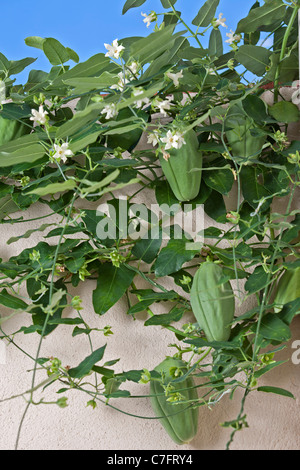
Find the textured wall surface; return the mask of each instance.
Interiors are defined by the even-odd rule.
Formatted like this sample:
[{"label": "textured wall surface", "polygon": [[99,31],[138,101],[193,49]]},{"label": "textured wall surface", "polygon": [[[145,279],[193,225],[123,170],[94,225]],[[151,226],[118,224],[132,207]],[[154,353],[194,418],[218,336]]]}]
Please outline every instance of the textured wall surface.
[{"label": "textured wall surface", "polygon": [[[130,413],[146,417],[154,417],[148,398],[126,398],[113,400],[109,402],[122,411],[117,410],[100,403],[95,409],[85,406],[91,397],[84,392],[72,391],[67,393],[69,406],[63,409],[55,405],[40,404],[30,406],[22,427],[18,449],[33,450],[105,450],[213,450],[224,449],[231,431],[220,427],[220,423],[236,418],[240,408],[241,392],[236,392],[232,401],[226,394],[212,409],[200,408],[198,436],[188,445],[178,446],[172,442],[156,419],[133,418]],[[300,403],[300,366],[291,361],[293,340],[300,340],[300,315],[292,322],[292,338],[276,357],[287,362],[261,378],[259,384],[276,386],[288,389],[294,394],[296,400],[261,392],[251,393],[244,408],[248,418],[249,427],[236,434],[232,449],[254,449],[285,450],[300,449],[299,407]],[[107,339],[100,333],[91,335],[94,349],[107,343],[105,361],[121,358],[114,368],[119,372],[132,369],[153,368],[167,355],[176,352],[168,344],[176,342],[174,335],[158,326],[144,327],[145,315],[141,314],[134,320],[126,314],[127,306],[125,298],[101,318],[93,312],[92,293],[95,286],[94,281],[87,281],[69,292],[75,295],[80,295],[83,300],[83,313],[87,323],[92,327],[102,328],[107,325],[111,326],[114,334]],[[26,335],[22,333],[16,336],[16,344],[29,355],[24,354],[12,345],[6,346],[6,362],[0,365],[0,401],[30,389],[33,363],[30,356],[35,356],[39,338],[38,334]],[[71,334],[73,327],[62,325],[53,333],[43,340],[40,356],[45,357],[52,356],[59,357],[64,365],[75,366],[91,352],[88,339],[84,334],[73,338]],[[0,402],[2,430],[0,434],[0,449],[14,449],[19,425],[26,405],[23,397]],[[36,227],[36,221],[22,224],[2,225],[0,257],[5,260],[42,240],[42,233],[34,234],[29,238],[10,245],[5,245],[5,240]],[[3,324],[6,334],[15,331],[21,326],[31,324],[30,317],[20,313]],[[28,219],[46,213],[45,207],[38,204],[22,215]],[[132,384],[128,388],[134,396],[149,393],[148,385]],[[43,395],[39,390],[35,395],[36,402],[44,395],[48,401],[57,400],[58,396],[50,386]],[[243,312],[254,305],[254,299],[249,298],[242,305],[238,305],[238,312]],[[142,193],[142,198],[135,202],[154,202],[152,193]],[[45,373],[38,371],[36,383],[45,379]],[[281,200],[277,210],[284,210],[286,201]],[[213,220],[206,218],[205,226],[216,225]],[[229,206],[234,200],[234,192],[227,200]],[[143,287],[142,283],[136,278],[137,287]],[[9,313],[1,308],[1,317]],[[157,307],[157,312],[164,312],[163,307]],[[82,207],[89,208],[85,202],[81,201]],[[299,195],[294,208],[299,207]],[[72,315],[71,309],[64,315]],[[188,316],[184,320],[194,320]],[[140,142],[142,148],[146,142]]]}]

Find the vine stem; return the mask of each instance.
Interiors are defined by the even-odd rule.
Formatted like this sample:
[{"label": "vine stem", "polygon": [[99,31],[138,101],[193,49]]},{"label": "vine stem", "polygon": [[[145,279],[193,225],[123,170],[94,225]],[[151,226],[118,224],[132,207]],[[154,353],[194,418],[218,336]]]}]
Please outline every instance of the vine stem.
[{"label": "vine stem", "polygon": [[[44,338],[47,325],[50,316],[50,312],[47,312],[46,316],[41,333],[35,358],[35,363],[33,371],[30,397],[23,414],[19,425],[16,439],[15,448],[16,451],[18,447],[21,431],[22,426],[30,404],[32,403],[34,387],[37,368],[37,363],[39,356],[43,339]],[[49,305],[51,302],[52,297],[53,293],[54,281],[55,266],[59,251],[65,231],[68,225],[69,221],[71,217],[72,211],[78,192],[78,189],[74,194],[70,204],[69,210],[67,215],[66,222],[64,226],[57,245],[54,257],[52,270],[51,275],[51,280],[49,290]]]},{"label": "vine stem", "polygon": [[274,82],[274,103],[278,102],[279,92],[279,80],[281,65],[285,55],[287,44],[288,39],[295,20],[298,14],[299,6],[295,6],[293,10],[293,12],[291,16],[283,38],[281,50],[279,60],[276,71]]},{"label": "vine stem", "polygon": [[[266,283],[263,294],[257,321],[257,325],[255,333],[254,344],[253,349],[252,362],[255,363],[257,359],[258,349],[258,340],[261,323],[266,304],[268,288],[271,280],[271,276],[273,272],[273,268],[275,263],[277,251],[279,250],[281,240],[283,233],[284,228],[282,227],[277,239],[273,255],[269,269],[268,275]],[[250,384],[251,384],[254,372],[254,366],[252,366],[252,371],[250,372],[244,394],[241,403],[241,407],[237,419],[238,420],[242,419],[242,414],[244,410],[246,398],[250,391]],[[289,199],[284,220],[288,217],[294,194],[297,184],[295,180]],[[229,441],[226,445],[226,449],[228,450],[230,445],[233,441],[233,437],[239,428],[232,430]]]}]

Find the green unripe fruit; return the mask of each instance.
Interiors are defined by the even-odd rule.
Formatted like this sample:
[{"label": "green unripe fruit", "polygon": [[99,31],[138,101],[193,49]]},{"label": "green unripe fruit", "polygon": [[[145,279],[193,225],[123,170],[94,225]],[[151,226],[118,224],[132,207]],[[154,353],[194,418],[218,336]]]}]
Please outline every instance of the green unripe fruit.
[{"label": "green unripe fruit", "polygon": [[217,264],[206,260],[200,267],[195,274],[192,285],[190,298],[192,310],[199,325],[203,330],[208,341],[226,341],[229,339],[231,328],[230,324],[234,318],[235,306],[234,294],[231,285],[229,281],[221,282],[224,276],[222,268]]},{"label": "green unripe fruit", "polygon": [[280,278],[277,285],[276,290],[274,301],[276,305],[274,309],[275,313],[279,312],[287,302],[288,303],[300,297],[300,266],[294,270],[286,271],[283,274]]},{"label": "green unripe fruit", "polygon": [[[189,201],[195,198],[198,194],[200,189],[202,172],[202,154],[199,150],[199,144],[195,130],[189,130],[184,135],[185,145],[184,143],[180,149],[172,149],[168,152],[170,156],[166,161],[161,153],[159,157],[162,170],[176,198],[180,201]],[[196,169],[200,171],[190,171]]]},{"label": "green unripe fruit", "polygon": [[265,135],[261,136],[257,135],[257,136],[251,134],[251,130],[256,128],[252,121],[245,113],[241,105],[235,104],[230,109],[228,112],[225,123],[225,127],[230,129],[226,130],[225,134],[230,147],[232,156],[246,158],[258,156],[266,139]]},{"label": "green unripe fruit", "polygon": [[20,122],[16,120],[12,120],[4,118],[3,118],[0,113],[0,146],[8,142],[18,138],[22,136],[23,135],[28,134],[31,130],[31,128]]},{"label": "green unripe fruit", "polygon": [[170,382],[175,379],[171,374],[173,370],[180,369],[184,375],[187,371],[186,362],[176,358],[168,357],[154,369],[164,375],[163,382],[164,386],[172,385],[172,392],[165,396],[164,389],[160,382],[155,380],[150,382],[151,405],[155,413],[165,430],[174,442],[180,445],[188,443],[196,436],[198,429],[198,425],[199,407],[192,408],[190,403],[183,403],[173,404],[166,399],[175,395],[177,389],[179,394],[183,396],[182,400],[191,400],[198,401],[198,395],[193,378],[189,376],[183,381],[176,383]]}]

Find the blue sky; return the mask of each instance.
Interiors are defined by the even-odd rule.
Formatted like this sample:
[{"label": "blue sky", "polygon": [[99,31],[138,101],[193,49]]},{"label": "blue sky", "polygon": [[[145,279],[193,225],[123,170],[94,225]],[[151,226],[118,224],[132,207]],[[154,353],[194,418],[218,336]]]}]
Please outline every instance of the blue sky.
[{"label": "blue sky", "polygon": [[[53,37],[59,40],[62,44],[76,50],[82,62],[98,52],[106,52],[103,42],[110,43],[116,38],[135,36],[147,36],[152,30],[152,25],[147,29],[140,12],[148,13],[152,10],[159,12],[164,11],[159,0],[148,0],[140,7],[129,10],[126,14],[122,16],[122,10],[125,0],[52,0],[48,2],[44,0],[15,0],[1,2],[0,51],[10,60],[16,60],[26,57],[39,58],[20,75],[20,81],[26,81],[28,71],[32,68],[49,71],[49,64],[42,51],[26,46],[24,39],[29,36]],[[235,30],[238,20],[246,15],[255,0],[221,0],[217,13],[223,12],[228,28],[221,28],[223,35],[231,29]],[[205,0],[177,0],[176,7],[181,12],[185,21],[190,24]]]}]

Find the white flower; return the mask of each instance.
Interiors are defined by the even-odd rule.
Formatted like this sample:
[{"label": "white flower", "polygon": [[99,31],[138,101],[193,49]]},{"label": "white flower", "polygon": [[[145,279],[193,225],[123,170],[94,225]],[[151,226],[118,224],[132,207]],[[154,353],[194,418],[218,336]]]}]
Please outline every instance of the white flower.
[{"label": "white flower", "polygon": [[[143,104],[148,104],[150,103],[150,99],[146,97],[145,97],[141,99],[136,101],[135,104],[135,105],[137,108],[141,108]],[[144,90],[141,88],[136,88],[133,92],[133,96],[138,96],[144,93]]]},{"label": "white flower", "polygon": [[140,66],[138,62],[134,61],[132,63],[128,65],[128,69],[130,70],[131,75],[132,75],[136,76],[140,68]]},{"label": "white flower", "polygon": [[226,18],[223,18],[223,13],[220,13],[218,19],[214,21],[214,27],[220,26],[227,27],[225,23],[226,22]]},{"label": "white flower", "polygon": [[155,147],[159,142],[159,137],[157,132],[155,131],[153,132],[148,134],[147,142],[148,144],[152,144]]},{"label": "white flower", "polygon": [[140,14],[146,18],[142,21],[147,24],[145,25],[148,27],[149,27],[151,23],[157,20],[157,16],[155,12],[153,10],[148,16],[146,13],[142,13]]},{"label": "white flower", "polygon": [[48,112],[44,110],[43,105],[40,105],[38,111],[34,109],[31,110],[32,115],[30,118],[30,120],[35,121],[33,122],[39,125],[43,125],[46,123],[47,119],[46,114],[47,116]]},{"label": "white flower", "polygon": [[120,54],[125,48],[121,45],[118,44],[118,39],[115,39],[111,45],[106,43],[104,44],[105,48],[109,51],[104,55],[107,57],[116,58],[114,59],[119,59],[120,55]]},{"label": "white flower", "polygon": [[232,30],[230,30],[230,33],[226,33],[226,36],[230,39],[228,39],[224,41],[230,44],[232,44],[232,43],[237,41],[237,42],[241,40],[241,35],[237,34]]},{"label": "white flower", "polygon": [[118,110],[117,112],[116,105],[113,103],[111,103],[104,107],[104,108],[101,112],[101,114],[106,114],[106,119],[109,119],[114,117],[118,115]]},{"label": "white flower", "polygon": [[179,149],[183,146],[182,145],[186,143],[184,139],[184,135],[178,131],[174,133],[170,130],[165,134],[167,135],[160,140],[167,145],[165,145],[165,150],[171,149],[172,148]]},{"label": "white flower", "polygon": [[171,79],[172,80],[175,87],[178,87],[179,85],[179,78],[183,78],[183,71],[181,70],[180,72],[176,73],[168,72],[166,73],[167,77]]},{"label": "white flower", "polygon": [[124,80],[124,74],[125,73],[121,72],[117,74],[119,78],[118,84],[115,84],[110,87],[112,89],[117,89],[121,91],[122,91],[127,83],[129,83],[129,80],[125,78]]},{"label": "white flower", "polygon": [[55,152],[52,156],[52,159],[58,162],[63,161],[64,164],[67,160],[67,157],[70,157],[74,155],[72,151],[69,149],[68,144],[69,143],[62,143],[61,145],[55,144],[54,143],[54,148]]},{"label": "white flower", "polygon": [[5,82],[0,79],[0,104],[1,104],[5,101],[6,95],[6,89]]},{"label": "white flower", "polygon": [[158,108],[160,113],[164,115],[164,116],[168,116],[167,115],[166,111],[171,109],[172,104],[171,101],[172,98],[171,97],[167,97],[167,99],[165,100],[156,99],[154,102],[154,106]]}]

